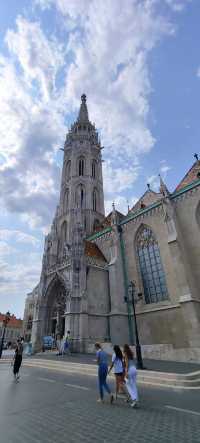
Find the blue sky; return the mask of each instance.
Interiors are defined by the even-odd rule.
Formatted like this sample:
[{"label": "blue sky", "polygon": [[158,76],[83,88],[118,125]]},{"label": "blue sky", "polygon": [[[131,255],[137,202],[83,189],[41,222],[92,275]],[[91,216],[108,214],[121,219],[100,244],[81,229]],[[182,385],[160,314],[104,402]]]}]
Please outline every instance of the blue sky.
[{"label": "blue sky", "polygon": [[108,212],[114,199],[118,210],[126,213],[128,200],[131,206],[144,192],[148,181],[154,191],[158,189],[158,173],[162,174],[171,192],[194,162],[193,154],[199,151],[200,128],[199,121],[200,95],[200,55],[199,51],[200,29],[200,0],[56,0],[55,0],[8,0],[0,5],[0,205],[0,312],[9,310],[19,316],[23,315],[25,295],[37,284],[40,274],[44,235],[48,231],[59,197],[59,187],[63,153],[58,149],[63,145],[67,129],[76,117],[82,92],[87,93],[89,114],[99,130],[104,148],[104,163],[105,205]]}]

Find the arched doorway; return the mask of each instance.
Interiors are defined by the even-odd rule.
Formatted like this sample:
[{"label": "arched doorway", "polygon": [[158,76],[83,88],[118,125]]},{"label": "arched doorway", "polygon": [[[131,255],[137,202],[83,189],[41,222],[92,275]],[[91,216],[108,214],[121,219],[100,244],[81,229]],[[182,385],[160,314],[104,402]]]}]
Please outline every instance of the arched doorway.
[{"label": "arched doorway", "polygon": [[57,339],[59,335],[61,339],[65,333],[65,319],[66,301],[67,291],[63,281],[57,276],[52,280],[47,290],[46,297],[47,302],[46,307],[47,316],[46,319],[46,335],[50,335]]}]

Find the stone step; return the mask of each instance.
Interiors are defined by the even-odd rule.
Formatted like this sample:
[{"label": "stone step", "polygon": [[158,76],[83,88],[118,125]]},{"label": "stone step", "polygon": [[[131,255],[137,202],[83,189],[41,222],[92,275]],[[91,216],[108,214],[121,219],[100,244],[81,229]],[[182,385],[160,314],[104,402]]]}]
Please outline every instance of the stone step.
[{"label": "stone step", "polygon": [[[168,373],[153,371],[142,370],[138,370],[138,375],[137,380],[139,384],[167,387],[182,389],[200,389],[200,371],[188,374],[182,374]],[[23,359],[23,365],[26,366],[41,368],[62,372],[85,375],[90,376],[97,376],[97,366],[90,364],[76,363],[60,361],[55,361],[36,359]],[[110,377],[114,377],[113,373]]]}]

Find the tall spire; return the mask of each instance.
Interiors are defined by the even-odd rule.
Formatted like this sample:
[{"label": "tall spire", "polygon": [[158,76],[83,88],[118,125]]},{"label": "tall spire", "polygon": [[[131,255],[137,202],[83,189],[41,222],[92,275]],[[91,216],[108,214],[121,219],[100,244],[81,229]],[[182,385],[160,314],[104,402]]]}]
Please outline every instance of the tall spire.
[{"label": "tall spire", "polygon": [[89,122],[87,106],[86,101],[86,96],[84,93],[81,97],[81,102],[78,118],[78,122],[81,123],[87,123]]}]

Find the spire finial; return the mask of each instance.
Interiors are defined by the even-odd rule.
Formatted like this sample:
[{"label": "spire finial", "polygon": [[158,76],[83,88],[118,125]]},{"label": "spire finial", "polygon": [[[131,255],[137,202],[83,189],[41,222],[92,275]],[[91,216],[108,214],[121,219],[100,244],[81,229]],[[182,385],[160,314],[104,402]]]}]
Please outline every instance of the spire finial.
[{"label": "spire finial", "polygon": [[150,189],[150,183],[147,183],[147,187],[149,191]]},{"label": "spire finial", "polygon": [[194,155],[194,157],[198,162],[198,154],[196,152]]},{"label": "spire finial", "polygon": [[114,212],[115,210],[115,202],[113,200],[112,206]]},{"label": "spire finial", "polygon": [[86,94],[82,94],[81,97],[81,104],[79,112],[78,121],[80,123],[87,123],[89,122],[87,106],[86,101]]},{"label": "spire finial", "polygon": [[86,94],[82,94],[81,99],[82,103],[86,103]]}]

